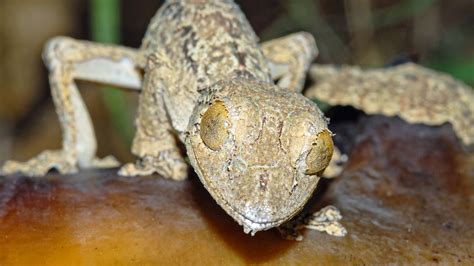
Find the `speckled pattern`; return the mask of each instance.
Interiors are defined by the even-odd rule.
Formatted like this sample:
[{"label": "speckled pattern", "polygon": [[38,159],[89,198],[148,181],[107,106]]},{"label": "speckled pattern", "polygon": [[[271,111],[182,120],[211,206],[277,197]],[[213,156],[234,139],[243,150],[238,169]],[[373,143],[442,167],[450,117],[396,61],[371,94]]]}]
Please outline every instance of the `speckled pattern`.
[{"label": "speckled pattern", "polygon": [[431,125],[440,125],[447,122],[451,123],[457,135],[466,147],[474,147],[474,91],[465,84],[449,76],[412,63],[409,63],[389,68],[363,70],[359,67],[345,66],[340,67],[320,65],[313,65],[310,71],[310,76],[316,83],[304,93],[307,97],[319,99],[333,105],[349,105],[362,110],[368,114],[383,114],[389,116],[399,116],[411,123],[421,123]]},{"label": "speckled pattern", "polygon": [[[323,156],[332,156],[332,139],[329,145],[317,136],[322,132],[328,132],[325,118],[319,109],[309,100],[301,95],[283,89],[279,89],[273,85],[252,80],[233,79],[215,84],[210,90],[202,95],[189,124],[189,131],[186,146],[191,163],[204,185],[222,207],[242,225],[246,231],[253,232],[276,226],[288,220],[303,208],[304,204],[315,188],[319,179],[318,175],[309,175],[305,172],[311,167],[306,160],[311,151],[316,149]],[[217,152],[211,149],[202,141],[200,134],[200,121],[209,104],[216,101],[222,102],[227,107],[230,125],[228,139]],[[328,160],[319,170],[323,170],[329,162]],[[318,143],[323,146],[325,151],[320,151]],[[328,145],[331,150],[325,150]]]},{"label": "speckled pattern", "polygon": [[[75,78],[113,84],[141,91],[132,151],[138,158],[137,163],[127,163],[118,173],[125,176],[149,175],[157,172],[166,179],[183,180],[188,176],[188,167],[178,143],[183,141],[192,166],[212,196],[249,234],[280,225],[298,213],[311,196],[319,180],[319,174],[326,168],[332,155],[333,145],[326,119],[314,103],[300,94],[309,64],[317,54],[316,42],[309,33],[297,33],[260,45],[253,30],[238,6],[232,1],[190,1],[167,1],[152,19],[140,48],[136,50],[123,47],[103,45],[61,37],[53,40],[45,47],[44,58],[51,72],[51,89],[63,132],[63,150],[47,151],[25,163],[9,161],[2,168],[4,174],[19,172],[32,176],[44,176],[52,167],[64,174],[77,172],[79,168],[108,167],[118,165],[111,157],[100,160],[95,157],[96,141],[88,113],[74,83]],[[226,122],[213,131],[214,124],[206,124],[212,134],[200,134],[201,114],[217,103],[223,103],[219,110],[228,110],[228,121],[215,118],[220,112],[210,112],[213,117],[206,117],[206,121]],[[273,79],[280,79],[279,86],[274,84]],[[203,143],[202,136],[206,136],[207,141]],[[310,153],[312,160],[305,160]]]},{"label": "speckled pattern", "polygon": [[[51,91],[63,133],[62,150],[44,152],[24,163],[9,161],[0,169],[3,174],[21,173],[31,176],[43,176],[53,167],[63,174],[75,173],[80,169],[119,166],[113,157],[96,158],[96,139],[89,115],[74,81],[78,79],[111,84],[141,92],[132,151],[138,158],[137,162],[125,164],[119,171],[119,175],[136,176],[157,173],[166,178],[183,181],[188,176],[189,167],[183,158],[187,152],[191,165],[208,191],[222,208],[251,234],[285,223],[299,212],[315,190],[320,175],[327,166],[333,153],[332,134],[327,127],[327,120],[315,104],[301,95],[307,71],[318,52],[313,37],[307,33],[297,33],[261,44],[239,7],[231,0],[167,0],[151,21],[141,47],[137,49],[80,41],[65,37],[57,37],[48,42],[43,53],[44,60],[50,71]],[[447,77],[412,64],[387,69],[364,71],[351,67],[314,66],[311,72],[317,84],[306,91],[306,96],[315,97],[333,104],[352,105],[371,114],[399,115],[408,121],[433,125],[449,122],[466,145],[473,145],[473,94],[466,86]],[[202,117],[210,107],[220,105],[206,120],[206,132],[201,132]],[[185,153],[179,148],[185,143]]]}]

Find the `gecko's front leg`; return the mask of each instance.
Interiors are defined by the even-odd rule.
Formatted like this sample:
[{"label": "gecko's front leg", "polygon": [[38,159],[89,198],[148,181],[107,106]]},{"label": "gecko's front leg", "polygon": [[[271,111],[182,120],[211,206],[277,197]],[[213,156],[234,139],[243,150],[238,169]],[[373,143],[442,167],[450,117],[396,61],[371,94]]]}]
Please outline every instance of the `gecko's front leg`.
[{"label": "gecko's front leg", "polygon": [[120,169],[119,174],[125,176],[138,176],[149,175],[157,173],[166,178],[177,180],[182,180],[186,178],[188,173],[188,165],[184,160],[177,143],[177,135],[172,126],[164,103],[163,96],[166,77],[173,76],[172,68],[166,57],[157,52],[148,56],[143,85],[143,90],[140,96],[138,115],[136,119],[136,125],[137,131],[134,138],[132,148],[132,153],[138,157],[137,163],[129,163],[125,165]]},{"label": "gecko's front leg", "polygon": [[104,45],[62,37],[57,37],[48,42],[43,53],[43,58],[50,71],[50,83],[52,96],[59,119],[63,137],[62,142],[62,149],[54,151],[47,150],[26,162],[7,161],[3,166],[0,172],[5,175],[18,172],[30,176],[43,176],[53,167],[63,174],[77,172],[78,168],[101,167],[113,167],[118,165],[117,161],[111,157],[101,159],[95,158],[96,146],[96,141],[94,132],[88,112],[74,81],[78,79],[110,84],[139,90],[141,86],[141,77],[139,71],[140,66],[139,53],[135,50],[116,46]]},{"label": "gecko's front leg", "polygon": [[318,51],[315,40],[311,34],[304,32],[299,32],[262,43],[262,49],[264,54],[268,61],[272,77],[274,80],[278,79],[277,85],[283,88],[296,92],[302,92],[307,73],[311,63],[317,55]]}]

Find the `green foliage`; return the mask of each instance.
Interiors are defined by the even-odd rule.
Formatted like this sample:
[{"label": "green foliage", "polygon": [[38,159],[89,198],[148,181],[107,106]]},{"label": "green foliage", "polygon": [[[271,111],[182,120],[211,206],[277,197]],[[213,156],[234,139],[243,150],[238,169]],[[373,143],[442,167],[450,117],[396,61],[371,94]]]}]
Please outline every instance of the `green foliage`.
[{"label": "green foliage", "polygon": [[426,66],[449,74],[458,79],[463,81],[471,86],[474,86],[474,59],[456,58],[439,58],[435,61],[426,63]]},{"label": "green foliage", "polygon": [[[120,4],[119,0],[90,0],[91,20],[91,31],[93,40],[104,43],[119,43],[120,41],[119,31],[120,17]],[[108,88],[102,91],[104,102],[115,127],[128,146],[131,142],[133,135],[132,119],[124,93],[116,89]]]},{"label": "green foliage", "polygon": [[[421,52],[423,57],[420,64],[449,74],[472,86],[474,85],[474,58],[465,54],[470,53],[473,33],[472,28],[472,19],[461,17],[457,19],[446,20],[440,0],[403,0],[382,8],[374,8],[375,2],[371,0],[372,7],[369,14],[371,24],[366,26],[374,30],[374,34],[380,34],[367,41],[367,49],[372,49],[378,56],[360,63],[357,58],[353,58],[353,48],[351,44],[353,37],[346,30],[351,28],[350,24],[345,28],[334,28],[333,24],[328,21],[344,17],[347,23],[352,23],[351,17],[358,14],[352,14],[346,10],[341,10],[341,6],[346,6],[348,2],[357,0],[347,0],[343,2],[330,2],[319,0],[293,0],[291,1],[282,1],[285,12],[274,20],[271,25],[260,34],[263,40],[275,38],[297,31],[306,31],[311,33],[316,37],[320,51],[320,60],[327,63],[340,64],[356,64],[374,67],[379,67],[393,60],[395,50],[407,51],[411,48],[400,47],[401,44],[410,45],[408,37],[410,33],[410,24],[413,18],[423,16],[425,11],[431,8],[440,9],[440,22],[448,21],[452,23],[446,24],[441,24],[442,30],[439,40],[426,50],[417,52]],[[328,13],[323,11],[321,7],[325,6],[340,6],[335,9],[337,13]],[[393,45],[390,38],[403,38],[408,40]],[[457,5],[462,6],[464,1],[452,2]],[[379,32],[394,32],[384,35]],[[383,35],[385,39],[378,37]]]},{"label": "green foliage", "polygon": [[405,0],[400,3],[386,8],[374,10],[373,13],[373,25],[376,27],[385,27],[391,25],[397,24],[409,19],[416,15],[418,15],[424,10],[435,4],[439,0]]},{"label": "green foliage", "polygon": [[332,107],[329,103],[322,101],[318,99],[311,99],[318,107],[323,113],[325,113]]}]

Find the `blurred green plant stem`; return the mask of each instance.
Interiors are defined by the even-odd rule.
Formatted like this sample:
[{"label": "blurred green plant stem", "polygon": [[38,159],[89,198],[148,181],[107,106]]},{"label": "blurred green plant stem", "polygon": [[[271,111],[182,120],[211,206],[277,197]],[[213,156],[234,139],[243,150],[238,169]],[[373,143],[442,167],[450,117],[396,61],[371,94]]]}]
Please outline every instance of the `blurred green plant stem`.
[{"label": "blurred green plant stem", "polygon": [[[103,43],[120,43],[120,0],[90,0],[91,22],[91,28],[92,40]],[[130,145],[133,135],[132,118],[130,114],[129,109],[124,93],[117,89],[107,87],[102,93],[105,104],[111,118],[114,126],[119,133],[124,142],[128,145]]]}]

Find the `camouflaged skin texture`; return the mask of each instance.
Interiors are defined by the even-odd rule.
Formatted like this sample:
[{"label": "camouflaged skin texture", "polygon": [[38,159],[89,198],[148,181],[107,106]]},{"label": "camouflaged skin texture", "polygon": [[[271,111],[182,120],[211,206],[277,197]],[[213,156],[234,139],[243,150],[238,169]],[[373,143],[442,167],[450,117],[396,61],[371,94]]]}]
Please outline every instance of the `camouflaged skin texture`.
[{"label": "camouflaged skin texture", "polygon": [[[137,162],[124,165],[118,174],[129,176],[159,174],[166,178],[181,180],[187,177],[188,167],[178,146],[180,142],[184,142],[191,164],[206,188],[221,207],[250,233],[275,227],[287,221],[300,211],[314,191],[324,166],[332,154],[332,142],[326,120],[315,104],[300,95],[307,70],[317,51],[313,37],[305,33],[294,34],[259,45],[258,39],[239,7],[230,0],[175,0],[165,2],[151,21],[142,45],[139,49],[99,44],[62,37],[56,38],[49,42],[44,51],[44,59],[49,68],[51,89],[63,136],[62,150],[44,152],[26,162],[7,161],[1,170],[2,174],[21,173],[31,176],[44,176],[52,167],[64,174],[77,172],[81,168],[118,166],[114,158],[99,159],[95,157],[96,141],[89,115],[74,81],[79,79],[111,84],[141,92],[132,152],[139,158]],[[364,71],[349,67],[340,68],[317,66],[311,72],[317,84],[307,90],[307,96],[319,98],[332,104],[347,104],[371,113],[398,115],[411,122],[434,124],[450,122],[464,143],[473,144],[473,96],[466,86],[440,74],[412,65],[406,65],[389,69]],[[328,209],[315,218],[317,228],[335,235],[345,235],[332,210]],[[212,110],[205,119],[201,119],[208,110]],[[279,79],[278,86],[273,83],[273,79]]]},{"label": "camouflaged skin texture", "polygon": [[[277,226],[288,220],[301,210],[314,191],[322,172],[332,156],[333,144],[326,120],[315,104],[300,94],[306,72],[317,51],[313,37],[306,33],[298,33],[266,43],[262,49],[254,32],[238,6],[231,0],[208,1],[189,0],[185,1],[167,1],[152,19],[140,49],[97,44],[65,38],[55,39],[45,50],[45,57],[51,71],[51,88],[56,108],[63,130],[63,150],[46,152],[24,163],[8,162],[1,171],[5,173],[21,172],[28,175],[41,176],[53,167],[64,173],[72,173],[91,166],[105,167],[115,162],[94,159],[96,147],[94,133],[87,110],[74,83],[74,78],[110,83],[140,91],[139,107],[136,122],[137,130],[131,151],[139,158],[137,162],[124,165],[118,174],[129,176],[158,173],[164,177],[179,180],[187,178],[187,166],[178,147],[179,141],[184,142],[193,167],[204,185],[218,203],[243,227],[245,232],[251,233]],[[281,88],[273,83],[274,78],[281,78]],[[141,69],[144,73],[141,79],[136,75]],[[104,78],[96,73],[108,73]],[[209,110],[206,116],[204,120],[202,115]]]},{"label": "camouflaged skin texture", "polygon": [[398,66],[380,69],[363,70],[359,67],[347,66],[340,67],[319,65],[313,65],[310,70],[310,75],[315,84],[306,90],[305,95],[310,98],[316,98],[333,105],[349,105],[361,110],[368,114],[383,114],[389,116],[398,116],[411,123],[423,123],[429,125],[440,125],[447,122],[451,123],[456,134],[467,148],[472,148],[474,144],[474,92],[470,87],[461,82],[454,79],[448,75],[437,72],[412,63],[408,63]]},{"label": "camouflaged skin texture", "polygon": [[[145,79],[156,71],[156,80],[151,80],[152,87],[145,84],[144,93],[150,90],[151,97],[146,96],[140,108],[148,108],[153,113],[157,102],[144,102],[161,96],[173,129],[181,140],[186,143],[186,150],[192,165],[204,185],[218,203],[243,227],[245,232],[252,233],[274,227],[288,220],[301,210],[314,191],[319,179],[318,175],[306,175],[306,158],[310,151],[317,135],[327,129],[327,121],[316,105],[298,93],[277,86],[273,83],[268,61],[258,43],[258,39],[240,9],[230,1],[187,1],[170,1],[159,10],[148,30],[141,48],[148,60]],[[206,144],[200,131],[202,116],[215,101],[220,101],[229,115],[229,128],[225,139],[211,140]],[[303,48],[309,44],[315,48],[302,49],[303,58],[294,61],[304,63],[300,71],[305,72],[317,52],[313,37],[302,34],[281,43],[285,44],[301,37]],[[301,77],[287,83],[301,86]],[[267,57],[276,56],[267,48]],[[154,115],[144,115],[142,119],[149,119]],[[144,130],[150,123],[141,123]]]},{"label": "camouflaged skin texture", "polygon": [[[202,94],[190,120],[186,142],[186,146],[191,162],[205,187],[222,207],[243,226],[245,231],[253,233],[279,225],[292,217],[303,208],[304,204],[315,188],[319,179],[317,175],[306,175],[306,160],[316,136],[327,129],[326,120],[320,110],[309,100],[301,95],[280,88],[272,84],[250,79],[235,78],[231,80],[219,82]],[[228,140],[216,151],[208,147],[201,139],[201,118],[211,104],[216,101],[223,102],[228,110]]]},{"label": "camouflaged skin texture", "polygon": [[167,110],[174,128],[180,133],[184,132],[200,92],[219,80],[234,76],[241,77],[251,77],[268,82],[272,81],[269,68],[258,43],[258,39],[239,7],[231,1],[169,1],[163,5],[152,20],[144,39],[141,49],[149,54],[161,53],[169,63],[168,68],[172,74],[164,78],[165,102]]}]

